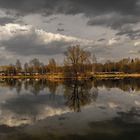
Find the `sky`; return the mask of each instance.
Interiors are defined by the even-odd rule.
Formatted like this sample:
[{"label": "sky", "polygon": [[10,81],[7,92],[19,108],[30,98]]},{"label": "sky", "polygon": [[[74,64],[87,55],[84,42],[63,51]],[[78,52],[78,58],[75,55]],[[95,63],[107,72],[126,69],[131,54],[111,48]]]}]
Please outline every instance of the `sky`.
[{"label": "sky", "polygon": [[15,63],[18,58],[24,63],[34,58],[38,58],[46,64],[50,58],[55,58],[57,63],[62,64],[64,57],[64,53],[69,46],[79,45],[85,50],[89,51],[96,56],[98,62],[104,62],[108,60],[113,61],[117,61],[120,59],[128,57],[132,58],[139,57],[140,51],[140,0],[0,0],[0,65]]}]

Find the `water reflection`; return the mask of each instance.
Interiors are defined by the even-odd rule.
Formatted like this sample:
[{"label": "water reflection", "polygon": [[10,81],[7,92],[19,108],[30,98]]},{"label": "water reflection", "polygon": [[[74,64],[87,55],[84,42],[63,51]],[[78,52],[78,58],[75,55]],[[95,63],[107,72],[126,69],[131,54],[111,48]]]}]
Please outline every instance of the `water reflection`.
[{"label": "water reflection", "polygon": [[93,87],[97,88],[100,87],[106,87],[108,90],[112,88],[118,88],[124,91],[129,91],[127,92],[136,91],[140,91],[140,78],[124,78],[122,79],[97,79],[91,82],[92,81],[67,81],[63,82],[49,81],[45,79],[0,79],[0,87],[6,87],[10,89],[11,90],[15,88],[17,93],[20,94],[20,93],[22,89],[23,88],[28,91],[29,91],[35,95],[37,95],[46,88],[48,88],[50,93],[55,94],[56,94],[57,87],[62,84],[66,85],[65,86],[65,88],[67,88],[71,90],[75,90],[73,91],[76,92],[76,88],[77,88],[79,93],[80,91],[77,87],[82,87],[81,92],[83,90],[87,90],[87,91]]},{"label": "water reflection", "polygon": [[[43,79],[4,79],[0,81],[0,86],[4,88],[8,93],[0,103],[0,108],[2,111],[1,120],[0,122],[10,126],[16,126],[24,124],[30,124],[35,122],[46,118],[52,116],[63,114],[74,111],[77,112],[81,111],[81,107],[89,104],[96,100],[98,93],[98,89],[93,87],[92,82],[88,81],[74,81],[60,82],[50,81]],[[13,94],[9,94],[10,91]]]},{"label": "water reflection", "polygon": [[[35,99],[38,100],[39,104],[45,104],[44,102],[48,100],[53,104],[53,102],[58,102],[58,104],[62,104],[64,107],[68,107],[71,111],[79,112],[81,111],[81,107],[91,104],[93,102],[95,102],[98,96],[98,89],[101,88],[105,87],[108,91],[113,88],[117,88],[122,90],[123,91],[131,92],[131,93],[135,91],[135,92],[140,90],[140,85],[139,78],[126,78],[122,79],[97,79],[93,81],[66,81],[62,82],[53,81],[49,81],[45,79],[0,79],[0,87],[5,87],[7,91],[8,89],[14,93],[17,93],[18,95],[22,94],[22,96],[18,96],[15,100],[9,98],[8,104],[12,100],[12,102],[18,105],[19,111],[22,108],[19,103],[23,106],[22,102],[24,102],[24,104],[28,105],[28,109],[30,108],[31,112],[33,111],[36,114],[36,103]],[[117,106],[118,108],[118,105],[111,101],[107,104],[112,107]],[[40,97],[36,98],[25,94],[26,93],[32,94],[31,93],[36,96],[38,95]],[[99,104],[99,108],[104,109],[107,107],[100,105]],[[62,101],[64,102],[59,103],[58,97],[64,100]],[[140,102],[136,100],[135,103],[139,105],[140,105]],[[30,107],[31,105],[32,107],[31,109]],[[23,99],[23,101],[20,100]],[[34,105],[34,109],[33,108]]]},{"label": "water reflection", "polygon": [[121,111],[123,112],[118,112],[119,118],[118,116],[117,120],[120,120],[124,122],[135,123],[137,123],[139,121],[140,117],[140,108],[136,107],[132,107],[129,111],[125,112]]},{"label": "water reflection", "polygon": [[55,94],[57,88],[60,83],[56,82],[52,82],[45,79],[1,79],[0,82],[0,86],[2,87],[4,86],[8,88],[8,86],[10,90],[11,90],[15,88],[17,93],[20,94],[21,90],[23,89],[27,91],[30,91],[30,93],[34,93],[32,94],[37,95],[46,88],[49,88],[49,92],[53,94]]},{"label": "water reflection", "polygon": [[[87,81],[66,81],[65,84],[65,88],[64,95],[67,100],[66,105],[69,106],[70,109],[76,111],[76,112],[80,112],[81,110],[81,106],[84,106],[91,103],[93,101],[95,101],[98,95],[98,89],[94,87],[93,87],[92,83],[93,82]],[[93,88],[92,90],[92,86]]]},{"label": "water reflection", "polygon": [[[6,140],[9,138],[18,139],[36,139],[40,140],[51,139],[64,139],[62,138],[71,139],[90,139],[96,138],[102,139],[103,137],[107,139],[110,138],[124,138],[129,134],[135,133],[137,135],[140,129],[140,78],[134,78],[132,79],[128,78],[123,79],[98,79],[91,81],[49,81],[45,79],[0,79],[0,139],[4,136]],[[11,135],[15,135],[12,138]]]},{"label": "water reflection", "polygon": [[112,88],[118,88],[124,91],[129,91],[127,92],[136,91],[140,91],[140,78],[125,78],[121,79],[102,79],[102,80],[100,79],[96,80],[95,83],[98,87],[102,87],[104,86],[109,89]]}]

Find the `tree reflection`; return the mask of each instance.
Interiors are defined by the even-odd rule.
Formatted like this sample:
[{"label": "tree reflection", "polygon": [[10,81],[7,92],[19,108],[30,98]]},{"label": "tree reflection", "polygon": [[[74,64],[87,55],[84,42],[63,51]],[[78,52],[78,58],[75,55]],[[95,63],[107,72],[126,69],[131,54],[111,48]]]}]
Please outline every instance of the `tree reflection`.
[{"label": "tree reflection", "polygon": [[140,91],[140,78],[124,78],[122,79],[97,79],[94,81],[98,88],[99,87],[103,87],[104,85],[107,89],[114,88],[118,88],[124,91],[130,92],[135,91]]},{"label": "tree reflection", "polygon": [[25,89],[25,90],[29,91],[35,95],[37,95],[42,91],[43,91],[45,87],[45,83],[46,83],[44,79],[25,79],[24,85]]},{"label": "tree reflection", "polygon": [[17,80],[16,83],[15,87],[18,95],[19,93],[20,95],[20,93],[22,89],[22,81],[21,80]]},{"label": "tree reflection", "polygon": [[65,84],[65,88],[64,95],[67,100],[66,104],[70,109],[75,111],[76,112],[80,112],[81,110],[81,106],[84,106],[91,103],[94,99],[95,101],[98,95],[98,91],[97,88],[92,89],[92,82],[84,81],[66,81]]},{"label": "tree reflection", "polygon": [[59,85],[59,83],[54,81],[55,82],[49,81],[47,82],[47,86],[49,90],[50,95],[50,99],[56,100],[55,99],[55,97],[58,85]]},{"label": "tree reflection", "polygon": [[16,83],[16,79],[3,79],[5,80],[4,83],[5,81],[5,86],[10,88],[11,91],[14,87],[15,89]]},{"label": "tree reflection", "polygon": [[[98,87],[107,87],[105,88],[109,90],[112,88],[118,88],[124,91],[131,92],[136,91],[140,91],[140,78],[124,78],[122,79],[95,79],[91,82],[90,80],[88,81],[67,81],[64,82],[65,88],[66,88],[65,91],[69,90],[73,90],[73,92],[77,92],[77,91],[78,89],[78,94],[80,92],[87,92],[91,89],[93,88],[95,89]],[[10,78],[12,79],[0,79],[0,87],[7,87],[11,90],[16,89],[16,91],[19,95],[22,89],[22,88],[27,91],[29,91],[35,95],[41,94],[40,93],[44,90],[48,90],[52,97],[54,98],[57,91],[57,88],[58,86],[63,84],[63,82],[54,81],[50,81],[45,79],[14,79]],[[75,88],[79,88],[77,89]]]},{"label": "tree reflection", "polygon": [[95,82],[89,81],[64,81],[66,82],[49,81],[45,79],[5,79],[2,81],[0,81],[0,86],[3,86],[3,84],[11,89],[16,89],[16,91],[19,95],[21,91],[21,90],[26,91],[35,95],[36,96],[42,93],[46,93],[49,94],[49,100],[55,100],[56,93],[58,92],[58,86],[61,85],[60,92],[63,93],[64,93],[64,97],[66,100],[66,104],[70,109],[75,111],[77,112],[81,111],[81,106],[84,106],[89,104],[93,101],[95,101],[98,95],[98,91]]},{"label": "tree reflection", "polygon": [[63,93],[64,91],[64,96],[67,101],[66,104],[73,110],[78,112],[81,110],[81,106],[83,106],[90,103],[95,100],[96,100],[98,93],[97,87],[106,87],[106,89],[117,88],[121,89],[121,90],[129,92],[138,91],[140,90],[140,78],[125,78],[123,79],[96,79],[92,81],[89,80],[85,81],[67,81],[67,80],[63,82],[53,81],[49,81],[45,79],[0,79],[0,86],[8,88],[7,87],[11,90],[15,89],[17,94],[20,94],[22,90],[24,90],[33,94],[37,96],[38,95],[42,93],[44,93],[49,94],[49,98],[53,100],[55,100],[56,93],[58,93],[58,86],[63,85],[60,92]]}]

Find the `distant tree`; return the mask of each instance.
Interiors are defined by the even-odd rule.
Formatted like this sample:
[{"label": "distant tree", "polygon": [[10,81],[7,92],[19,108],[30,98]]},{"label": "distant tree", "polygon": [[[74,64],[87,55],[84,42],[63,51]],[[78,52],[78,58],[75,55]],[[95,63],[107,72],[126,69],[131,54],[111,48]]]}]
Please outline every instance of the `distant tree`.
[{"label": "distant tree", "polygon": [[29,67],[28,63],[25,63],[24,65],[24,69],[25,73],[29,72]]},{"label": "distant tree", "polygon": [[19,72],[23,69],[22,68],[21,63],[19,59],[16,61],[15,67],[18,73]]},{"label": "distant tree", "polygon": [[53,58],[49,60],[48,68],[50,72],[56,72],[56,65],[57,67],[55,59],[54,60]]},{"label": "distant tree", "polygon": [[38,71],[42,74],[43,74],[47,71],[46,70],[44,63],[40,63],[40,71]]},{"label": "distant tree", "polygon": [[30,66],[30,71],[32,69],[33,72],[39,72],[41,64],[42,63],[38,60],[40,59],[35,58],[33,59],[29,62]]},{"label": "distant tree", "polygon": [[93,54],[91,58],[92,60],[91,59],[92,63],[92,72],[95,72],[95,69],[97,61],[96,56]]},{"label": "distant tree", "polygon": [[8,75],[15,75],[16,73],[16,69],[14,65],[12,64],[10,64],[8,68],[7,66],[6,73]]},{"label": "distant tree", "polygon": [[39,59],[35,58],[33,59],[29,62],[30,66],[39,67],[40,66],[40,62]]}]

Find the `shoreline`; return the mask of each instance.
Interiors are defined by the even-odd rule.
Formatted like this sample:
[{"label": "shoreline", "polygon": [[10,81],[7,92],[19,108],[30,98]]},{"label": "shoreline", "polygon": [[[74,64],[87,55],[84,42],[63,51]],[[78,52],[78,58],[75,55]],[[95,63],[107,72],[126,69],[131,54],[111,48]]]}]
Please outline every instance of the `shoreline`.
[{"label": "shoreline", "polygon": [[115,78],[113,79],[118,78],[118,79],[121,78],[130,78],[128,77],[133,78],[135,78],[140,77],[140,73],[138,74],[134,73],[136,74],[87,74],[87,76],[78,76],[78,78],[74,77],[64,77],[64,75],[63,74],[59,75],[61,74],[56,75],[58,74],[53,75],[55,74],[40,75],[34,75],[28,76],[20,75],[22,76],[17,75],[13,76],[0,76],[0,79],[43,79],[54,80],[58,80],[56,79],[60,80],[64,80],[75,79],[81,80],[88,79],[98,79],[111,78]]}]

